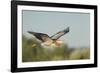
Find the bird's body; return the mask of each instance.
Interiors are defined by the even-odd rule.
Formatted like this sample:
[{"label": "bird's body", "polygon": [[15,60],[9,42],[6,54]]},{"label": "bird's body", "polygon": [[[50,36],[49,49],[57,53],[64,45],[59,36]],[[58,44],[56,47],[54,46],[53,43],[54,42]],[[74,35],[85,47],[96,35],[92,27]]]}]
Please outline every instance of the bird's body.
[{"label": "bird's body", "polygon": [[41,41],[41,46],[44,48],[56,48],[61,46],[63,42],[64,41],[58,40],[61,36],[62,36],[69,32],[69,27],[65,29],[61,31],[60,31],[52,36],[50,38],[47,34],[34,32],[29,31],[27,32],[33,35],[39,40]]},{"label": "bird's body", "polygon": [[41,45],[45,47],[46,48],[48,47],[55,48],[62,46],[60,45],[63,44],[63,41],[59,40],[55,40],[57,41],[48,42],[50,41],[45,42],[44,41]]}]

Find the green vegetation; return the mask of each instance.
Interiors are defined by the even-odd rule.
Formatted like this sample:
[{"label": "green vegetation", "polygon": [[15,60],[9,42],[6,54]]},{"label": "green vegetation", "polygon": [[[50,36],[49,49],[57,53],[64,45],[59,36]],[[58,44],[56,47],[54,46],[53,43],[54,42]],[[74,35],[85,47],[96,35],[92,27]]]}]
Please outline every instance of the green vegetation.
[{"label": "green vegetation", "polygon": [[[48,50],[45,48],[41,47],[40,43],[37,42],[36,39],[31,39],[33,38],[30,39],[26,37],[23,35],[22,40],[22,61],[25,62],[29,62],[44,61],[48,61],[63,60],[76,60],[85,59],[89,59],[90,57],[90,49],[88,48],[82,48],[84,49],[78,48],[80,49],[74,48],[75,49],[68,48],[68,45],[67,44],[63,44],[62,47],[58,48],[54,48],[54,50]],[[33,48],[32,45],[35,44],[37,45]]]}]

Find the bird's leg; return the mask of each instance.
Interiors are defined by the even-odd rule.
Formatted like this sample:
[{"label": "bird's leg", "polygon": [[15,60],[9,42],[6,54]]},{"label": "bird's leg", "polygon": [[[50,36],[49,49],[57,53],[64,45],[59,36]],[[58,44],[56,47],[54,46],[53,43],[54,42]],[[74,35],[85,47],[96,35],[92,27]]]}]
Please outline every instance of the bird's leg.
[{"label": "bird's leg", "polygon": [[34,44],[32,46],[33,48],[37,46],[38,45]]}]

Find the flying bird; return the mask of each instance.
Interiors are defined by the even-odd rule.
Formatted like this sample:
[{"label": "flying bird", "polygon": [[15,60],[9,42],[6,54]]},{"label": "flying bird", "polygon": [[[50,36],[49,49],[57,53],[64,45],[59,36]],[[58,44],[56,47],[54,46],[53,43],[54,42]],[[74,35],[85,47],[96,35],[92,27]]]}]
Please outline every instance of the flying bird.
[{"label": "flying bird", "polygon": [[[29,31],[27,32],[29,33],[36,37],[37,39],[41,41],[41,46],[45,47],[43,48],[49,48],[47,47],[51,48],[54,47],[58,47],[64,42],[60,40],[57,40],[62,36],[68,33],[69,31],[69,27],[67,27],[67,28],[63,30],[58,32],[55,34],[51,36],[48,35],[44,33],[41,33]],[[35,44],[32,45],[33,47],[37,45]]]}]

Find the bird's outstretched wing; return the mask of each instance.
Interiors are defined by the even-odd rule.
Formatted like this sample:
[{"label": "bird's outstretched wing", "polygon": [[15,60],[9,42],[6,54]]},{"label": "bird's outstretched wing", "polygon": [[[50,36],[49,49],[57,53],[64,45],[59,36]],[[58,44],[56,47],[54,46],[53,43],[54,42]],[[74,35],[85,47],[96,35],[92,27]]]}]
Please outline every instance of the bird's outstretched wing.
[{"label": "bird's outstretched wing", "polygon": [[33,35],[39,40],[43,42],[49,41],[53,41],[52,40],[47,34],[34,32],[29,31],[27,32]]},{"label": "bird's outstretched wing", "polygon": [[69,32],[69,27],[67,27],[67,28],[61,31],[60,31],[52,36],[51,35],[51,39],[56,40],[60,38],[62,36]]}]

